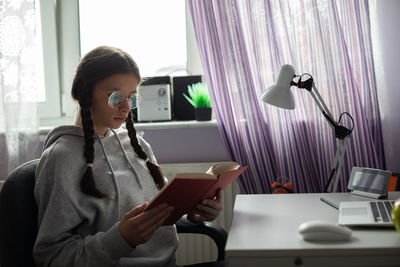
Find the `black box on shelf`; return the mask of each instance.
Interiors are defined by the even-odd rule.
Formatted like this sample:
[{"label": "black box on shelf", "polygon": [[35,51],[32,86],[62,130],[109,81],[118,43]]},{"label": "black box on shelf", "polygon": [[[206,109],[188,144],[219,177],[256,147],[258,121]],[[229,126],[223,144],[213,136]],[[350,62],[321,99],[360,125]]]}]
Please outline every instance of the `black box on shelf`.
[{"label": "black box on shelf", "polygon": [[202,81],[202,75],[191,75],[189,76],[177,76],[172,78],[172,85],[173,89],[172,93],[173,99],[172,98],[173,112],[173,120],[195,120],[194,108],[187,100],[183,95],[184,92],[188,96],[188,86]]}]

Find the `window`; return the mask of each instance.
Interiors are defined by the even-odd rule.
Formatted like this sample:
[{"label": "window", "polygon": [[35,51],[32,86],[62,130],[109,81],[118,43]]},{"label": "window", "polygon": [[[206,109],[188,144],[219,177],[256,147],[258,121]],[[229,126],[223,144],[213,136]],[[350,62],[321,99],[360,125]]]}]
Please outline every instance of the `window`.
[{"label": "window", "polygon": [[4,97],[3,102],[9,104],[21,102],[22,103],[39,103],[39,107],[51,102],[48,99],[45,84],[43,53],[45,45],[42,38],[41,5],[41,1],[36,0],[30,1],[0,1],[0,48],[1,52],[0,61],[0,67],[2,74],[2,92]]},{"label": "window", "polygon": [[64,1],[40,0],[43,38],[44,63],[46,88],[46,99],[53,99],[51,103],[59,106],[57,110],[47,105],[42,106],[49,112],[42,112],[41,126],[52,126],[64,123],[71,123],[76,110],[76,105],[71,98],[70,93],[73,78],[80,58],[90,50],[100,45],[108,45],[118,47],[128,52],[138,64],[143,77],[162,75],[186,75],[186,70],[193,75],[202,74],[201,66],[189,13],[184,0],[167,1],[163,0],[72,0]]},{"label": "window", "polygon": [[186,29],[185,6],[184,0],[167,1],[163,0],[115,0],[111,1],[107,0],[79,0],[80,42],[82,56],[92,49],[100,45],[108,45],[117,47],[122,49],[129,53],[137,63],[141,71],[141,76],[152,76],[166,74],[179,70],[186,70]]}]

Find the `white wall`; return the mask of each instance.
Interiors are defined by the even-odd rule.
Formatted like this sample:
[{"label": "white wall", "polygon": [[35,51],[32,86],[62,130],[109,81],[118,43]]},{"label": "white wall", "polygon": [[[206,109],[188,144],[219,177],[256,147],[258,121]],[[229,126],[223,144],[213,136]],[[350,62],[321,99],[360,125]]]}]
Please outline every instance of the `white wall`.
[{"label": "white wall", "polygon": [[382,64],[382,66],[378,65],[377,68],[382,68],[382,72],[384,81],[380,88],[378,86],[379,100],[382,122],[382,127],[386,164],[386,169],[393,171],[400,172],[400,83],[399,79],[400,71],[400,36],[399,32],[400,22],[400,1],[396,0],[376,0],[379,40],[381,57],[376,60],[375,64]]}]

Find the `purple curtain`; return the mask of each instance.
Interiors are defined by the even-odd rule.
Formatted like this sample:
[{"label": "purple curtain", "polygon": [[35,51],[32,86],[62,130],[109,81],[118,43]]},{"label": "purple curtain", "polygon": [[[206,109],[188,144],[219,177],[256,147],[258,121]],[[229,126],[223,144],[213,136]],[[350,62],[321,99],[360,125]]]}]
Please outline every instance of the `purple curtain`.
[{"label": "purple curtain", "polygon": [[[337,191],[346,191],[349,174],[353,166],[385,168],[372,51],[368,1],[319,1],[217,0],[189,0],[189,5],[206,80],[210,89],[219,128],[231,158],[243,165],[249,165],[249,169],[240,178],[239,183],[243,193],[269,193],[271,184],[279,177],[286,177],[295,187],[295,192],[321,192],[328,178],[337,145],[334,133],[307,91],[292,88],[296,104],[296,110],[279,109],[261,102],[258,97],[266,88],[274,83],[280,68],[284,63],[294,65],[297,74],[310,73],[320,93],[336,120],[342,112],[347,111],[353,116],[355,125],[348,143]],[[343,124],[349,127],[351,121],[344,119]]]}]

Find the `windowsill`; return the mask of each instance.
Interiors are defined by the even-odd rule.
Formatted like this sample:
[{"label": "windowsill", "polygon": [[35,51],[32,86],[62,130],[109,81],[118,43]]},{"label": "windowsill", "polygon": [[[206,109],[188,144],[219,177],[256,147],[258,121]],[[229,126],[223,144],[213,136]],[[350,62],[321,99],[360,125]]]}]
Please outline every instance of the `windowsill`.
[{"label": "windowsill", "polygon": [[[198,121],[194,120],[186,121],[174,121],[152,122],[137,122],[134,124],[136,129],[141,131],[146,130],[155,130],[168,129],[191,128],[198,128],[217,127],[217,122],[215,119],[208,121]],[[58,123],[53,126],[49,125],[42,126],[39,128],[41,134],[46,134],[52,129],[58,125],[60,125],[59,120]],[[65,124],[73,124],[69,117]]]},{"label": "windowsill", "polygon": [[217,127],[217,120],[203,121],[189,120],[191,121],[176,121],[154,122],[150,122],[146,123],[140,122],[135,123],[135,128],[138,130],[149,130],[168,129],[191,128],[200,128],[213,127]]}]

